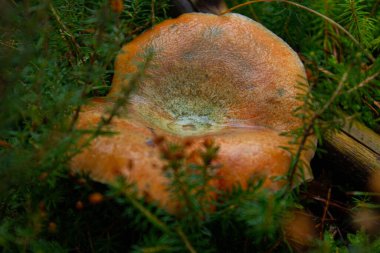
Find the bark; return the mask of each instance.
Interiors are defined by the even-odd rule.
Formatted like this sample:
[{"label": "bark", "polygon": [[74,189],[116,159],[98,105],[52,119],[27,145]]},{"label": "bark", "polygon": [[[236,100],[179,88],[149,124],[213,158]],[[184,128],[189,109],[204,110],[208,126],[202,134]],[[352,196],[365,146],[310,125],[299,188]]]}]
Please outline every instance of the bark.
[{"label": "bark", "polygon": [[327,156],[335,166],[335,169],[350,181],[360,185],[366,185],[368,181],[368,177],[375,171],[380,169],[380,136],[376,133],[359,122],[355,122],[351,125],[353,126],[345,125],[341,131],[333,133],[327,133],[325,136],[325,147],[328,152]]}]

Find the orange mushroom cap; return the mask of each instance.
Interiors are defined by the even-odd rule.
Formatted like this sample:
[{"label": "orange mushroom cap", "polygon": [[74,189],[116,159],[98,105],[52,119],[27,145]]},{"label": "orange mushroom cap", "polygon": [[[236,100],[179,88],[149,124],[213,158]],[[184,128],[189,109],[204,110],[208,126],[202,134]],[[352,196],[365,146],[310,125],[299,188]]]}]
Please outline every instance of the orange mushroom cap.
[{"label": "orange mushroom cap", "polygon": [[[220,149],[216,161],[223,165],[218,171],[218,188],[227,189],[236,184],[246,185],[247,181],[255,175],[263,175],[267,177],[265,185],[274,189],[280,187],[285,182],[276,182],[271,178],[287,174],[291,160],[291,153],[283,147],[293,150],[297,149],[297,144],[289,144],[292,138],[281,135],[282,132],[290,131],[302,126],[301,120],[293,116],[293,111],[303,105],[296,97],[307,92],[297,88],[299,83],[306,83],[304,67],[295,52],[282,40],[257,22],[238,14],[218,15],[194,13],[183,15],[175,19],[167,20],[139,36],[123,47],[116,60],[114,77],[111,91],[108,96],[111,101],[121,92],[122,88],[129,85],[127,77],[137,71],[136,63],[143,61],[146,54],[153,51],[153,57],[143,78],[139,81],[137,90],[133,93],[127,108],[128,114],[114,119],[111,125],[111,129],[118,132],[117,136],[96,138],[90,147],[74,158],[71,165],[75,170],[86,171],[95,179],[105,182],[110,181],[121,175],[136,184],[140,193],[148,193],[150,198],[169,210],[173,210],[174,205],[170,200],[168,181],[162,170],[164,163],[160,158],[160,153],[157,147],[148,143],[153,138],[152,131],[157,135],[165,136],[169,141],[178,142],[190,138],[196,148],[207,138],[212,137]],[[98,102],[85,108],[80,115],[79,128],[88,128],[97,124],[107,105],[112,104]],[[303,151],[300,159],[305,165],[298,175],[298,181],[312,179],[309,163],[314,154],[313,148]],[[310,138],[309,142],[314,142],[314,138]]]}]

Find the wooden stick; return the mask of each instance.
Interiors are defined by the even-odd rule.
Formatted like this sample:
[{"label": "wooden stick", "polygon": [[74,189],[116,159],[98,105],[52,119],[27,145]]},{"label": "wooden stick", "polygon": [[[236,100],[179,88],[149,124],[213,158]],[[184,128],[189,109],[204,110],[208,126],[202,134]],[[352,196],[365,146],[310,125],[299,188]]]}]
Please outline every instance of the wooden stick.
[{"label": "wooden stick", "polygon": [[375,171],[380,169],[380,136],[376,133],[362,124],[356,121],[354,121],[351,126],[348,124],[344,126],[342,130],[338,132],[325,134],[326,148],[337,160],[333,161],[336,164],[340,164],[348,174],[352,175],[350,179],[362,184],[366,184],[368,181],[368,177]]}]

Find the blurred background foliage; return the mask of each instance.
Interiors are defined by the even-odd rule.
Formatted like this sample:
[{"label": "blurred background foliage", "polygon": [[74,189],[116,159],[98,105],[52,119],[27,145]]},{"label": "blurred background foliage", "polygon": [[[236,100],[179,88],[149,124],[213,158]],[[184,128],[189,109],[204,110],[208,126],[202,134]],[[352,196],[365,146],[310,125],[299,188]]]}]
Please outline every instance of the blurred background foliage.
[{"label": "blurred background foliage", "polygon": [[[200,218],[189,209],[182,217],[175,217],[135,196],[129,186],[118,183],[108,186],[93,182],[89,178],[69,172],[67,163],[79,151],[76,145],[83,133],[74,127],[77,113],[91,98],[107,94],[112,80],[114,59],[121,46],[149,28],[174,14],[169,0],[112,0],[108,1],[86,0],[56,0],[28,1],[0,0],[0,252],[233,252],[380,252],[378,192],[356,194],[354,198],[339,195],[333,204],[338,211],[326,212],[327,200],[308,196],[308,189],[286,194],[281,191],[272,194],[261,188],[260,179],[245,190],[237,188],[223,195],[215,204],[218,210]],[[305,64],[312,90],[306,104],[315,111],[319,111],[330,99],[344,77],[344,85],[334,100],[314,124],[315,133],[321,138],[324,131],[340,128],[347,117],[354,117],[379,133],[380,95],[380,3],[376,0],[313,1],[303,0],[296,2],[331,18],[348,30],[361,45],[356,44],[334,25],[306,10],[278,1],[248,5],[235,11],[259,21],[282,38],[298,53]],[[233,7],[245,1],[227,1],[228,7]],[[343,192],[357,189],[339,189]]]}]

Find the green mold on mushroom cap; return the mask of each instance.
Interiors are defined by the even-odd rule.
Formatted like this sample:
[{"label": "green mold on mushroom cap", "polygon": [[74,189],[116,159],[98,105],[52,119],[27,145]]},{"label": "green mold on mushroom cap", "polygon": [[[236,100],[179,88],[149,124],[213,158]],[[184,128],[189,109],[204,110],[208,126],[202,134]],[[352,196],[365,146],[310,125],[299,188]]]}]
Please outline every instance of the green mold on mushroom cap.
[{"label": "green mold on mushroom cap", "polygon": [[[148,78],[143,80],[138,86],[140,87],[136,93],[132,97],[132,102],[136,111],[143,119],[148,121],[152,124],[173,134],[184,136],[199,135],[216,131],[229,124],[233,119],[229,118],[231,108],[233,108],[235,102],[239,97],[234,88],[236,80],[226,77],[223,81],[215,82],[218,73],[214,73],[189,65],[181,66],[173,67],[169,74],[155,78]],[[229,87],[229,90],[221,90],[219,86]],[[226,82],[222,84],[220,82]]]},{"label": "green mold on mushroom cap", "polygon": [[145,33],[136,40],[126,45],[118,57],[116,64],[114,84],[111,95],[117,93],[122,85],[128,85],[127,81],[123,80],[122,75],[135,70],[133,66],[125,67],[143,59],[142,55],[153,52],[153,56],[146,72],[146,76],[138,83],[138,89],[131,99],[133,110],[144,120],[153,126],[179,136],[187,136],[208,134],[227,127],[239,126],[248,127],[264,127],[280,131],[292,129],[299,125],[299,120],[293,117],[292,111],[302,104],[296,99],[297,93],[296,85],[305,81],[304,69],[297,56],[285,42],[261,25],[243,16],[236,14],[221,16],[200,13],[183,15],[177,19],[166,21]]}]

